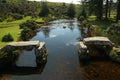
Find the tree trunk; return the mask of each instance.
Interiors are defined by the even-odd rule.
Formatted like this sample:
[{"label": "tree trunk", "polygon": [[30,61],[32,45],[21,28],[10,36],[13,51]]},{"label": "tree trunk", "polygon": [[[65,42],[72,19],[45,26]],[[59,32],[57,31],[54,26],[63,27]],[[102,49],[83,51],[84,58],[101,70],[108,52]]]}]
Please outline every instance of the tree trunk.
[{"label": "tree trunk", "polygon": [[118,4],[117,9],[116,21],[118,22],[119,19],[120,21],[120,0],[117,0]]},{"label": "tree trunk", "polygon": [[112,5],[113,0],[110,0],[109,5],[109,14],[108,12],[109,18],[110,18]]},{"label": "tree trunk", "polygon": [[105,20],[108,20],[108,2],[110,1],[106,0],[106,4],[105,13]]},{"label": "tree trunk", "polygon": [[97,11],[96,15],[98,20],[102,20],[103,12],[103,0],[97,0],[97,6],[96,7]]}]

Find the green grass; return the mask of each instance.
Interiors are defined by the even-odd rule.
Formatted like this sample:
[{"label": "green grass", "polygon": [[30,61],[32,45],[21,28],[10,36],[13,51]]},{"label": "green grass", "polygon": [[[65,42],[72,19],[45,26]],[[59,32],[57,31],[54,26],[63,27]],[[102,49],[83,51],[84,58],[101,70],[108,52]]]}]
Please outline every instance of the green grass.
[{"label": "green grass", "polygon": [[[18,20],[11,22],[5,22],[7,21],[0,22],[0,47],[2,47],[8,43],[9,42],[1,42],[2,37],[7,34],[10,33],[13,37],[15,42],[16,41],[17,41],[20,35],[21,30],[19,28],[19,24],[20,24],[26,21],[27,20],[28,20],[32,19],[30,16],[28,16],[20,20]],[[41,18],[34,19],[33,17],[33,21],[34,20],[38,22],[43,22],[45,21]]]},{"label": "green grass", "polygon": [[17,42],[19,35],[19,34],[21,30],[19,28],[19,24],[20,24],[26,21],[27,20],[31,19],[31,17],[27,16],[29,17],[26,17],[20,20],[18,20],[11,22],[7,22],[5,21],[0,23],[0,47],[2,47],[9,42],[1,42],[2,37],[7,34],[10,33],[13,37],[15,42],[16,40]]},{"label": "green grass", "polygon": [[106,29],[111,26],[112,23],[115,23],[111,20],[109,20],[107,21],[103,20],[99,21],[101,20],[96,20],[96,17],[95,16],[91,16],[89,17],[88,18],[88,19],[92,25],[100,26],[101,28]]}]

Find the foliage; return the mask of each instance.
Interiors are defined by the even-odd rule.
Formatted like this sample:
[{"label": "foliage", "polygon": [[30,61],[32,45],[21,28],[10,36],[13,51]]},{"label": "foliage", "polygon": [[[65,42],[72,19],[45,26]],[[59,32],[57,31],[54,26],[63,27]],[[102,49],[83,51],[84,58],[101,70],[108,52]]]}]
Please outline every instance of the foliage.
[{"label": "foliage", "polygon": [[16,20],[23,19],[23,16],[20,14],[14,13],[16,14],[11,14],[12,17]]},{"label": "foliage", "polygon": [[112,24],[111,27],[110,27],[107,29],[108,37],[115,43],[119,45],[120,45],[120,36],[119,38],[120,32],[120,24]]},{"label": "foliage", "polygon": [[14,40],[11,34],[10,33],[5,35],[2,37],[2,42],[9,42]]},{"label": "foliage", "polygon": [[85,20],[85,17],[84,16],[80,16],[78,19],[80,22],[81,20],[81,22]]},{"label": "foliage", "polygon": [[24,29],[26,27],[32,30],[34,30],[38,28],[36,21],[32,20],[27,20],[27,21],[21,24],[20,25],[20,29]]},{"label": "foliage", "polygon": [[34,16],[32,17],[37,16],[38,16],[38,12],[39,14],[38,10],[40,9],[39,5],[41,4],[35,2],[24,0],[7,0],[7,3],[0,3],[0,16],[4,17],[5,19],[10,16],[14,17],[16,20],[19,19],[23,18],[21,17],[24,16]]},{"label": "foliage", "polygon": [[120,63],[120,57],[117,53],[117,51],[119,51],[120,49],[118,50],[116,49],[118,48],[113,47],[113,51],[112,49],[109,55],[111,59],[112,57],[112,61],[113,60]]},{"label": "foliage", "polygon": [[67,12],[67,16],[70,18],[74,18],[75,14],[75,9],[74,4],[71,3],[68,8]]},{"label": "foliage", "polygon": [[47,5],[47,2],[41,2],[41,9],[39,15],[40,16],[44,17],[48,15],[49,13],[49,9]]},{"label": "foliage", "polygon": [[104,36],[104,38],[107,34],[106,30],[104,30],[101,28],[97,26],[93,28],[95,29],[94,32],[95,36]]},{"label": "foliage", "polygon": [[12,51],[8,51],[10,52],[5,51],[1,51],[0,54],[0,67],[6,67],[12,65],[15,61],[20,51],[19,50],[16,50]]},{"label": "foliage", "polygon": [[87,18],[87,14],[85,10],[86,9],[82,9],[82,11],[80,11],[77,15],[78,20],[83,17],[86,18]]},{"label": "foliage", "polygon": [[14,21],[13,17],[9,16],[6,20],[7,22],[11,22]]},{"label": "foliage", "polygon": [[36,34],[36,32],[26,27],[21,31],[20,38],[21,39],[24,41],[28,41],[27,40],[32,37]]},{"label": "foliage", "polygon": [[88,4],[89,8],[89,14],[91,15],[93,13],[96,15],[98,20],[101,20],[103,15],[103,0],[89,0],[89,4],[88,2],[89,6]]}]

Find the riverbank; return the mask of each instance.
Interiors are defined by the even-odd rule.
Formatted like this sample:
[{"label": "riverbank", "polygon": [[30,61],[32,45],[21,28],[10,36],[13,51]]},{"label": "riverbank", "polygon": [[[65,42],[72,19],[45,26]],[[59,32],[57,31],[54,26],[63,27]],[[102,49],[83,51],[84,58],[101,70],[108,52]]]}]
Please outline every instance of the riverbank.
[{"label": "riverbank", "polygon": [[21,30],[19,26],[20,24],[28,20],[32,20],[31,19],[36,21],[39,22],[43,22],[45,21],[41,19],[43,18],[38,18],[36,19],[32,18],[29,16],[28,16],[24,18],[23,19],[10,22],[5,22],[7,21],[0,22],[0,47],[2,47],[8,43],[9,42],[3,42],[1,41],[3,36],[9,33],[13,36],[14,40],[14,41],[18,41],[20,34]]},{"label": "riverbank", "polygon": [[94,61],[90,62],[87,66],[83,66],[86,68],[84,68],[86,73],[85,76],[86,77],[90,80],[119,80],[120,78],[119,74],[120,76],[120,65],[111,61],[107,60],[109,61],[105,60],[103,61]]}]

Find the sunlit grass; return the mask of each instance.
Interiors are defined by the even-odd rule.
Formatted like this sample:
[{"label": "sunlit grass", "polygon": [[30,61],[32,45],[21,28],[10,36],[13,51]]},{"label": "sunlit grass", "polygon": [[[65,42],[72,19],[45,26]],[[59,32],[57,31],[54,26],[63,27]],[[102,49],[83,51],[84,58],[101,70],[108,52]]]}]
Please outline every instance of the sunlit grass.
[{"label": "sunlit grass", "polygon": [[19,35],[21,30],[19,28],[19,24],[20,24],[26,21],[27,20],[31,19],[31,17],[27,16],[29,17],[26,17],[20,20],[18,20],[11,22],[5,22],[7,21],[0,22],[0,47],[2,47],[9,42],[1,42],[3,36],[9,33],[13,36],[15,42],[16,41],[17,41],[20,35]]}]

